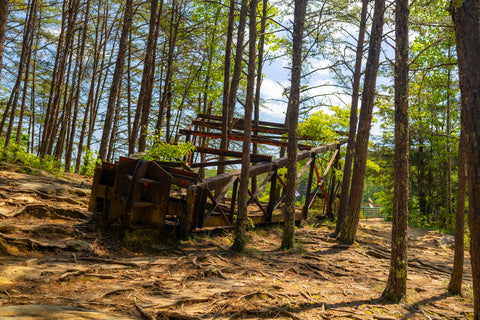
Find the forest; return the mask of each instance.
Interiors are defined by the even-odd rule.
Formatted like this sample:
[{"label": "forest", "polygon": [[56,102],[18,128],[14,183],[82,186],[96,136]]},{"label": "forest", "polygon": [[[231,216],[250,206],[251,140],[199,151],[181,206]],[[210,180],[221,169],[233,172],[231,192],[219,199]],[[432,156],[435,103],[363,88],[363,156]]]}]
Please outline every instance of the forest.
[{"label": "forest", "polygon": [[[201,114],[222,117],[222,141],[203,139],[202,146],[242,152],[238,213],[231,249],[243,253],[248,246],[247,205],[249,154],[258,152],[275,157],[288,156],[289,162],[285,173],[285,221],[279,247],[286,250],[293,248],[297,242],[294,224],[298,166],[296,159],[299,143],[325,144],[347,138],[348,142],[340,150],[340,160],[331,183],[335,186],[337,205],[332,224],[334,231],[324,236],[346,246],[352,245],[358,235],[360,208],[370,201],[381,207],[382,213],[391,224],[391,256],[383,299],[398,302],[407,294],[407,226],[455,236],[448,292],[461,293],[465,252],[469,251],[474,311],[466,317],[480,319],[480,198],[480,148],[480,105],[475,93],[480,83],[478,60],[480,50],[479,9],[475,1],[416,0],[372,1],[335,0],[311,1],[243,0],[239,1],[181,0],[119,1],[95,0],[1,0],[0,5],[0,161],[16,165],[22,164],[57,174],[77,174],[91,178],[97,165],[128,156],[141,156],[157,160],[178,161],[191,152],[193,147],[180,139],[178,133]],[[251,140],[252,125],[260,121],[281,122],[288,131],[288,146],[284,148],[257,147]],[[229,140],[234,117],[245,121],[243,142]],[[201,177],[210,177],[239,167],[220,167],[216,170],[200,170]],[[10,191],[2,177],[3,189]],[[281,315],[294,318],[290,311]]]}]

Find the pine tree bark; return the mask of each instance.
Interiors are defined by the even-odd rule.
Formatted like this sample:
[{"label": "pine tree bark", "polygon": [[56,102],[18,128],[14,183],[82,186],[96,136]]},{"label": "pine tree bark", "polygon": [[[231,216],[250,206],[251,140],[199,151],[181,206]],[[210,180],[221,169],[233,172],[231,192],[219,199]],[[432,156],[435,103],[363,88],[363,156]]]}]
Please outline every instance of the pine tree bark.
[{"label": "pine tree bark", "polygon": [[6,31],[8,14],[9,12],[9,0],[0,0],[0,80],[1,78],[1,72],[3,61],[4,44],[5,40]]},{"label": "pine tree bark", "polygon": [[22,43],[22,47],[18,69],[17,78],[14,86],[0,125],[0,135],[3,131],[2,129],[9,114],[10,116],[8,126],[5,136],[5,151],[8,151],[13,131],[14,122],[15,122],[17,106],[19,97],[22,80],[25,76],[24,83],[24,98],[26,94],[26,88],[28,81],[28,73],[23,72],[25,68],[29,69],[31,49],[33,42],[33,29],[34,29],[37,12],[38,4],[37,0],[32,0],[27,17],[27,23],[24,31]]},{"label": "pine tree bark", "polygon": [[246,236],[247,216],[247,206],[249,182],[251,131],[252,133],[252,116],[254,100],[255,78],[256,54],[256,20],[257,0],[250,0],[249,11],[249,45],[247,81],[247,86],[244,121],[244,131],[242,153],[243,151],[242,162],[242,169],[240,177],[240,184],[238,194],[238,214],[235,226],[235,236],[232,248],[234,251],[241,252],[245,250],[247,240]]},{"label": "pine tree bark", "polygon": [[73,100],[74,109],[71,130],[70,130],[68,142],[65,154],[65,172],[69,172],[71,164],[72,154],[76,130],[76,125],[78,117],[79,109],[79,104],[81,84],[83,81],[85,74],[85,66],[84,61],[86,42],[90,11],[90,5],[91,1],[87,0],[84,15],[83,27],[82,34],[80,38],[80,50],[79,54],[77,58],[77,64],[79,67],[78,76],[76,82]]},{"label": "pine tree bark", "polygon": [[146,131],[148,124],[148,119],[150,112],[153,88],[155,69],[156,51],[160,18],[161,13],[163,9],[163,0],[161,1],[159,10],[159,0],[152,0],[150,10],[150,21],[149,32],[147,42],[147,46],[141,85],[135,117],[129,143],[129,154],[133,154],[135,151],[135,147],[137,136],[139,123],[143,133],[140,136],[138,150],[140,152],[144,151],[146,146]]},{"label": "pine tree bark", "polygon": [[[165,136],[167,141],[169,134],[169,126],[171,106],[171,98],[172,94],[171,90],[171,86],[174,70],[174,61],[175,49],[181,17],[178,8],[179,4],[173,0],[172,5],[170,23],[170,28],[168,38],[168,53],[166,71],[163,90],[160,103],[159,112],[156,125],[156,134],[161,134],[165,115],[166,119],[167,126]],[[140,138],[146,134],[145,127],[140,127]]]},{"label": "pine tree bark", "polygon": [[115,68],[111,85],[107,107],[107,111],[104,122],[103,130],[99,152],[99,158],[104,162],[107,153],[107,149],[109,144],[109,140],[116,103],[119,94],[125,61],[125,57],[126,53],[128,36],[132,22],[133,10],[133,0],[127,0],[125,4],[125,9],[123,23]]},{"label": "pine tree bark", "polygon": [[409,51],[408,32],[409,5],[408,0],[396,0],[395,19],[395,35],[396,39],[395,58],[395,74],[394,78],[395,94],[395,135],[394,182],[393,217],[390,264],[389,275],[386,287],[382,295],[385,299],[396,302],[406,296],[407,280],[407,237],[408,215],[409,173],[409,115],[408,96],[409,81],[408,77],[409,67],[408,55]]},{"label": "pine tree bark", "polygon": [[[453,294],[461,294],[463,275],[464,253],[465,215],[466,181],[467,180],[465,164],[465,136],[464,127],[461,131],[458,155],[458,182],[457,201],[455,225],[455,233],[454,256],[452,272],[448,287],[448,291]],[[464,117],[463,113],[461,116]]]},{"label": "pine tree bark", "polygon": [[362,0],[362,8],[360,20],[359,34],[357,43],[355,67],[353,76],[351,108],[350,112],[349,131],[343,176],[336,227],[335,231],[330,237],[337,237],[345,220],[347,213],[349,197],[351,175],[352,171],[352,166],[355,148],[355,139],[357,130],[358,114],[358,104],[360,88],[361,71],[363,56],[364,41],[365,37],[368,6],[368,0]]},{"label": "pine tree bark", "polygon": [[33,25],[27,27],[32,34],[28,35],[27,45],[26,60],[25,62],[26,66],[23,83],[21,104],[20,107],[20,113],[18,119],[17,131],[16,136],[16,144],[20,144],[21,139],[23,131],[23,123],[26,107],[26,103],[29,84],[30,71],[34,37],[34,30],[37,23],[38,1],[34,0],[31,5],[32,7],[28,23]]},{"label": "pine tree bark", "polygon": [[307,4],[307,0],[295,0],[293,31],[292,63],[291,82],[291,88],[287,110],[288,128],[288,134],[287,155],[288,159],[286,180],[287,179],[285,194],[284,233],[283,234],[281,248],[286,249],[292,248],[294,243],[295,209],[295,193],[296,187],[297,165],[298,133],[298,119],[300,99],[300,91],[302,64],[302,53],[303,31],[306,10]]},{"label": "pine tree bark", "polygon": [[[229,98],[230,84],[231,62],[231,56],[233,39],[234,21],[236,4],[235,6],[235,0],[230,0],[229,15],[227,30],[227,37],[225,49],[224,62],[223,96],[222,99],[222,131],[220,145],[220,149],[225,150],[228,146],[228,122]],[[225,166],[218,166],[217,170],[217,174],[221,174],[225,172]],[[223,156],[220,156],[219,161],[225,161],[227,157]]]},{"label": "pine tree bark", "polygon": [[[78,11],[79,0],[70,0],[63,11],[64,14],[62,18],[62,31],[57,49],[57,54],[58,64],[53,73],[52,78],[51,92],[48,105],[44,128],[42,135],[42,141],[39,152],[41,156],[52,154],[53,147],[56,135],[57,123],[60,113],[60,106],[68,62],[67,60],[70,54],[76,28],[75,24]],[[67,24],[65,36],[63,36],[63,31],[65,20],[67,20]]]},{"label": "pine tree bark", "polygon": [[[105,25],[106,27],[105,19],[106,15],[105,14],[102,20],[100,13],[96,19],[95,30],[95,37],[93,49],[93,63],[91,71],[90,85],[81,128],[75,165],[75,172],[78,173],[80,169],[84,147],[85,136],[90,137],[90,132],[93,132],[94,127],[94,123],[90,120],[94,103],[96,90],[95,89],[100,83],[99,71],[103,66],[105,55],[105,46],[107,41],[104,42],[103,49],[99,45],[100,39],[106,38]],[[102,7],[101,1],[98,2],[98,8]],[[102,66],[99,67],[100,60],[102,60]],[[103,50],[103,56],[100,54]]]},{"label": "pine tree bark", "polygon": [[[263,67],[265,40],[265,35],[266,25],[268,10],[268,0],[263,0],[262,9],[262,13],[260,29],[259,44],[258,42],[257,68],[256,83],[254,105],[254,112],[253,121],[255,125],[259,125],[260,111],[260,104],[261,88],[263,76],[262,71],[263,71]],[[253,194],[257,189],[257,177],[255,176],[251,178],[251,188]],[[252,154],[258,154],[258,145],[254,144],[252,148]],[[254,131],[254,135],[257,136],[258,132]]]},{"label": "pine tree bark", "polygon": [[379,65],[379,59],[383,29],[385,0],[375,0],[375,4],[370,41],[365,73],[364,86],[362,94],[362,104],[359,119],[357,138],[355,145],[355,151],[352,180],[350,194],[346,219],[342,226],[339,236],[339,241],[346,244],[353,244],[358,226],[362,195],[365,177],[368,148],[368,144],[375,96],[376,78]]},{"label": "pine tree bark", "polygon": [[480,34],[479,30],[480,12],[480,2],[476,0],[466,0],[462,1],[452,1],[449,6],[453,18],[456,40],[461,97],[462,114],[467,115],[461,119],[465,133],[466,143],[465,147],[467,175],[469,207],[468,222],[470,230],[470,253],[472,269],[474,304],[474,320],[480,320],[480,93]]}]

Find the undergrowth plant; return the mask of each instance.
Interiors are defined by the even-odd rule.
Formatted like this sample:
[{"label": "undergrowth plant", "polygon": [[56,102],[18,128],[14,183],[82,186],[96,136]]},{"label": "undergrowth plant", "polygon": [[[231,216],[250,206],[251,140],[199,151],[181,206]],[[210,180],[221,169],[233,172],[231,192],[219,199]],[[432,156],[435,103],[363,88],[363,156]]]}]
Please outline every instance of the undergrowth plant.
[{"label": "undergrowth plant", "polygon": [[98,155],[98,151],[89,149],[88,148],[82,158],[83,162],[83,163],[80,167],[79,172],[80,174],[85,175],[93,176],[97,165],[101,165],[101,161]]},{"label": "undergrowth plant", "polygon": [[150,146],[145,154],[141,155],[140,158],[146,160],[172,161],[176,160],[178,161],[196,149],[192,144],[188,142],[179,144],[172,144],[160,141],[160,134],[147,134],[147,141],[149,142]]},{"label": "undergrowth plant", "polygon": [[27,167],[33,168],[33,170],[27,170],[27,173],[40,174],[39,169],[59,176],[63,167],[60,161],[51,156],[47,155],[41,157],[28,152],[27,149],[27,144],[29,140],[28,135],[22,135],[19,144],[15,143],[13,138],[9,145],[8,151],[5,147],[5,143],[3,139],[0,139],[0,160],[5,162],[14,163],[22,166],[22,168]]}]

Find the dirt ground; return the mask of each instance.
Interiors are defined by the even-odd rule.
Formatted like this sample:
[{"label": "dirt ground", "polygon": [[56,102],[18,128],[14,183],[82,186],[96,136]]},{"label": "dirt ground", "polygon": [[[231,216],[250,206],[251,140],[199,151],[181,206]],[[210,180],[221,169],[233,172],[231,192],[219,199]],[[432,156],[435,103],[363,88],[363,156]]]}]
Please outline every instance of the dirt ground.
[{"label": "dirt ground", "polygon": [[148,230],[128,231],[122,243],[115,232],[102,232],[91,220],[87,208],[91,179],[73,175],[61,179],[47,174],[27,175],[17,166],[0,164],[0,319],[473,319],[471,272],[468,254],[465,263],[464,296],[452,296],[446,291],[453,260],[453,236],[414,228],[409,229],[408,297],[398,305],[378,301],[388,277],[390,223],[381,221],[361,221],[356,244],[352,246],[344,246],[327,237],[333,227],[306,223],[296,230],[297,246],[289,251],[279,250],[281,235],[280,227],[258,228],[249,232],[250,239],[246,253],[238,254],[228,251],[233,239],[230,231],[205,232],[194,234],[189,241],[178,242]]}]

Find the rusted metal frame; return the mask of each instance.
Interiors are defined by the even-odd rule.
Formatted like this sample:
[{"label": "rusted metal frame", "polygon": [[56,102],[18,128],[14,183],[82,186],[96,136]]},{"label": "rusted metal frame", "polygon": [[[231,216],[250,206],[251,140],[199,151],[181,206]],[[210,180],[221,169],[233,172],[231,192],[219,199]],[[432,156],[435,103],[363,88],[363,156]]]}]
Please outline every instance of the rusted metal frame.
[{"label": "rusted metal frame", "polygon": [[321,178],[323,180],[326,176],[332,165],[336,160],[337,156],[339,153],[339,148],[337,148],[334,153],[329,162]]},{"label": "rusted metal frame", "polygon": [[[334,154],[331,158],[325,170],[324,171],[322,176],[319,175],[318,169],[316,165],[314,166],[317,177],[317,189],[315,195],[315,197],[317,192],[318,194],[318,187],[322,192],[323,194],[325,199],[325,203],[326,207],[328,207],[330,201],[329,196],[325,189],[324,180],[328,173],[332,165],[336,159],[339,153],[339,145],[335,150]],[[313,205],[313,201],[312,200],[308,207],[309,209],[312,203]],[[311,199],[313,200],[316,198],[314,197]]]},{"label": "rusted metal frame", "polygon": [[259,208],[263,213],[266,216],[268,216],[268,214],[266,210],[260,202],[256,197],[255,198],[253,194],[248,188],[247,190],[249,195],[253,200]]},{"label": "rusted metal frame", "polygon": [[318,168],[315,162],[314,169],[317,179],[317,185],[321,184],[322,180],[322,178],[319,173]]},{"label": "rusted metal frame", "polygon": [[276,186],[277,174],[278,169],[276,166],[271,172],[271,176],[270,180],[271,182],[270,189],[269,202],[267,207],[266,222],[271,222],[272,220],[273,212],[275,207],[275,203],[277,196],[277,190]]},{"label": "rusted metal frame", "polygon": [[277,176],[277,180],[282,184],[284,188],[286,188],[286,184],[280,176]]},{"label": "rusted metal frame", "polygon": [[[240,152],[227,150],[210,148],[206,147],[196,147],[195,152],[202,153],[217,155],[220,155],[229,157],[242,158],[244,153]],[[252,162],[259,162],[263,161],[265,162],[269,162],[272,160],[272,156],[263,155],[257,154],[250,154],[250,158]]]},{"label": "rusted metal frame", "polygon": [[[217,202],[214,206],[215,209],[218,209],[218,211],[220,214],[225,220],[230,227],[232,224],[231,222],[221,207]],[[206,215],[204,216],[203,225],[213,211],[213,209],[210,209]],[[209,197],[212,202],[215,202],[215,199],[211,191],[208,191],[208,199]]]},{"label": "rusted metal frame", "polygon": [[314,158],[310,158],[302,168],[297,175],[297,177],[295,178],[299,179],[306,169],[311,163]]},{"label": "rusted metal frame", "polygon": [[215,198],[209,190],[208,195],[212,202],[212,206],[207,213],[204,219],[204,223],[210,214],[211,215],[214,210],[218,208],[221,215],[225,217],[229,224],[231,224],[230,220],[228,218],[223,211],[223,210],[219,205],[220,201],[223,200],[223,199],[230,188],[238,178],[234,176],[230,180],[224,187],[219,195]]},{"label": "rusted metal frame", "polygon": [[[237,176],[239,177],[241,173],[241,169],[240,169],[222,174],[204,179],[198,183],[198,186],[207,187],[212,190],[217,188],[221,188],[232,176]],[[273,168],[282,168],[286,166],[288,162],[287,156],[279,158],[273,160],[269,163],[262,163],[251,166],[249,172],[249,177],[255,176],[265,173],[275,169]],[[346,143],[348,139],[344,139],[338,142],[335,142],[324,145],[308,150],[302,151],[297,154],[297,161],[303,160],[308,158],[312,156],[312,154],[319,154],[337,148],[337,145]]]},{"label": "rusted metal frame", "polygon": [[[332,207],[332,203],[335,193],[335,183],[334,183],[336,176],[336,172],[337,171],[333,170],[330,181],[329,190],[329,200],[327,208],[327,216],[328,216],[333,219]],[[335,168],[337,166],[339,158],[340,158],[340,146],[338,146],[332,158],[334,159],[332,165]]]},{"label": "rusted metal frame", "polygon": [[[270,122],[263,121],[259,121],[258,124],[262,126],[269,126],[279,128],[285,128],[284,124],[280,123]],[[205,119],[212,120],[222,121],[222,117],[220,116],[211,115],[205,114],[198,114],[197,117],[200,117]],[[237,118],[232,120],[238,122],[243,123],[243,119],[239,119]]]},{"label": "rusted metal frame", "polygon": [[202,229],[204,222],[205,211],[206,207],[208,194],[209,190],[206,188],[199,187],[201,188],[197,188],[197,192],[195,196],[194,203],[193,211],[192,211],[188,213],[193,216],[192,219],[193,222],[192,227],[195,226]]},{"label": "rusted metal frame", "polygon": [[305,203],[302,209],[303,218],[306,219],[308,216],[308,210],[310,209],[311,191],[312,184],[313,180],[313,175],[315,164],[316,155],[314,153],[309,164],[310,169],[309,172],[306,193]]},{"label": "rusted metal frame", "polygon": [[[188,125],[185,129],[186,130],[191,130],[194,126],[196,121],[201,121],[202,118],[198,117],[196,119],[192,121],[192,123]],[[178,143],[179,142],[180,136],[179,132],[177,132],[175,138],[175,143]]]},{"label": "rusted metal frame", "polygon": [[325,208],[328,208],[330,200],[329,199],[328,193],[327,193],[325,189],[325,186],[322,181],[322,184],[319,185],[320,190],[321,189],[325,199]]},{"label": "rusted metal frame", "polygon": [[235,160],[217,161],[211,162],[195,163],[190,165],[191,168],[211,167],[214,166],[226,165],[241,164],[242,162],[242,160],[238,159],[240,160]]},{"label": "rusted metal frame", "polygon": [[[289,132],[285,129],[279,128],[270,128],[263,126],[257,126],[253,124],[252,125],[252,132],[259,133],[257,132],[264,133],[273,134],[277,136],[285,134]],[[194,123],[205,128],[207,128],[221,130],[221,123],[209,122],[210,121],[200,120],[193,120],[193,124]],[[233,125],[233,129],[238,130],[244,130],[244,128],[243,119],[241,122],[238,122]],[[187,128],[184,129],[187,130]]]},{"label": "rusted metal frame", "polygon": [[315,200],[319,190],[320,190],[320,185],[317,185],[313,192],[312,192],[310,201],[308,203],[308,207],[309,209]]},{"label": "rusted metal frame", "polygon": [[[256,143],[276,146],[281,147],[287,147],[287,141],[282,141],[271,139],[265,139],[260,136],[252,136],[251,143]],[[191,131],[180,130],[181,133],[186,135],[189,134],[193,135],[195,138],[196,136],[203,137],[208,137],[217,139],[221,139],[221,133],[209,132],[204,132],[189,130]],[[228,140],[239,141],[243,141],[243,135],[239,134],[232,134],[228,136]],[[299,150],[310,150],[311,146],[300,144],[298,146]]]},{"label": "rusted metal frame", "polygon": [[279,198],[275,203],[273,207],[273,210],[275,210],[283,201],[286,196],[285,192],[283,192],[281,196]]},{"label": "rusted metal frame", "polygon": [[267,176],[257,188],[254,193],[253,192],[252,198],[247,201],[247,207],[253,201],[253,197],[257,198],[258,196],[265,187],[269,181],[272,177],[274,173],[272,170]]},{"label": "rusted metal frame", "polygon": [[237,178],[234,183],[233,185],[231,202],[230,213],[229,217],[230,221],[233,221],[233,216],[235,212],[235,209],[238,193],[239,179]]},{"label": "rusted metal frame", "polygon": [[199,179],[198,174],[198,173],[191,171],[190,171],[179,169],[168,167],[162,166],[163,169],[172,175],[176,175],[192,181],[195,181]]}]

